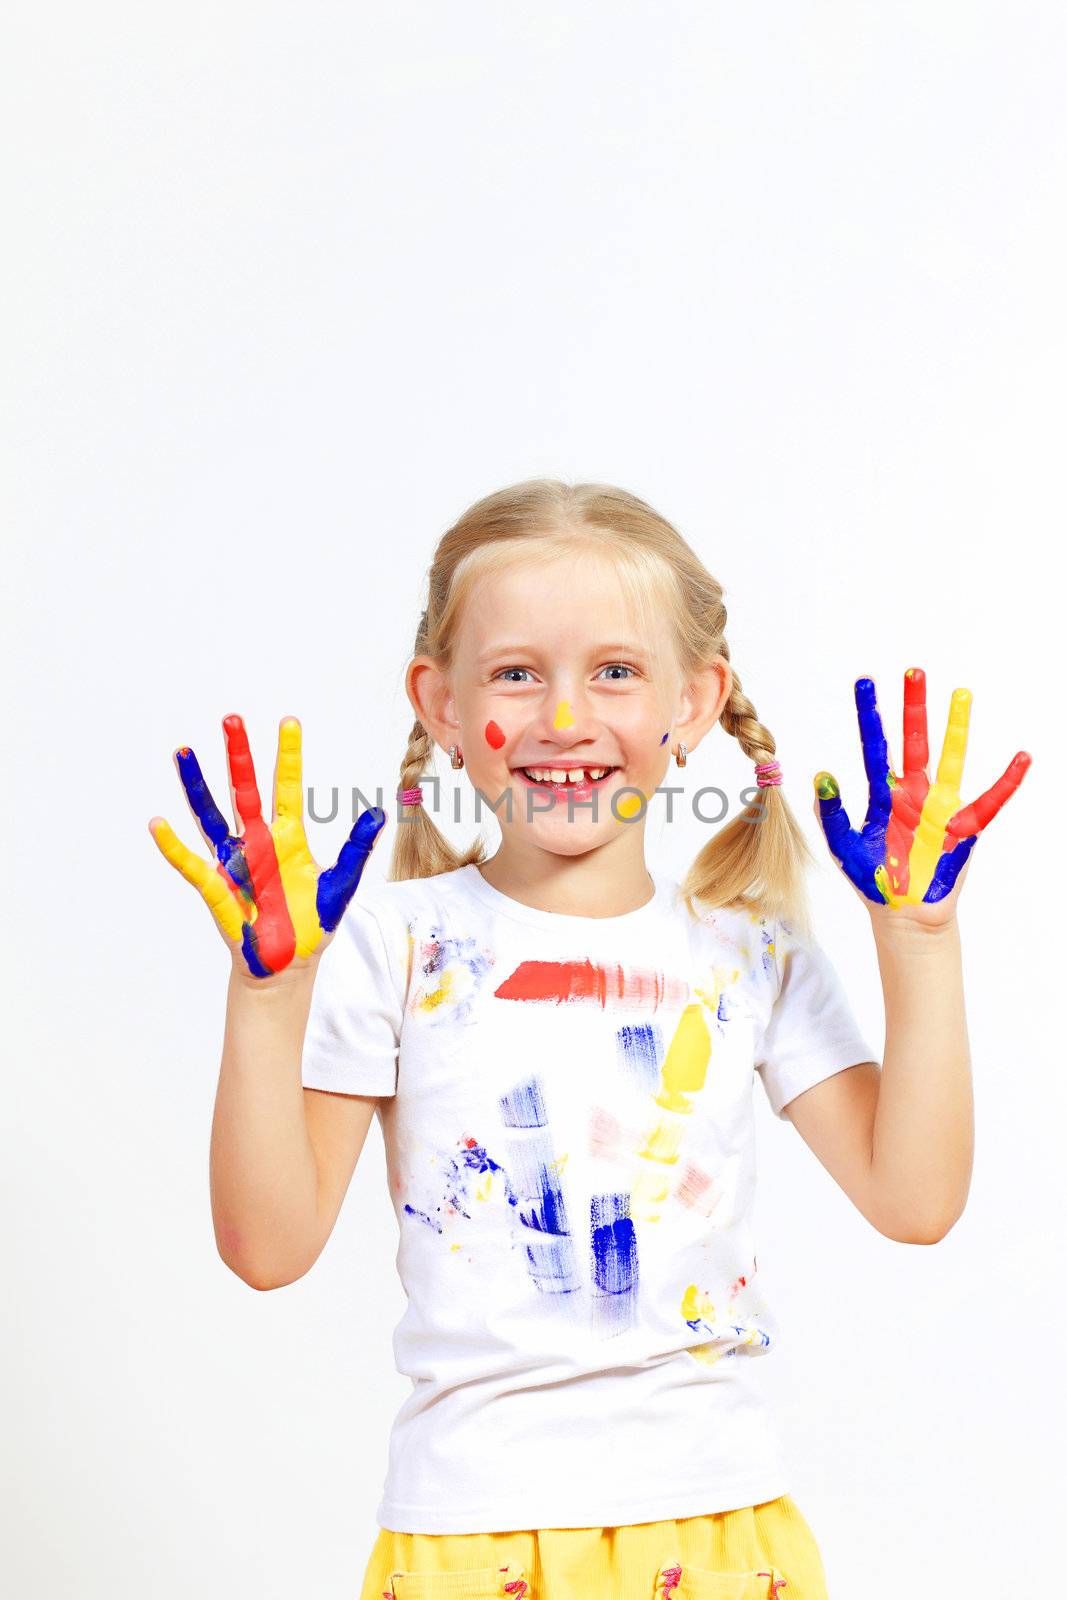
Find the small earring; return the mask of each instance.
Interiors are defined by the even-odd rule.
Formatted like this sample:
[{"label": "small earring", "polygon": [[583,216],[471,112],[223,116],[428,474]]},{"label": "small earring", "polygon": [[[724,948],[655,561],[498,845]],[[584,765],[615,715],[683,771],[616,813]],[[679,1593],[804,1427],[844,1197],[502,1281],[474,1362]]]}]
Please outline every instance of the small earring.
[{"label": "small earring", "polygon": [[687,761],[687,749],[685,744],[680,742],[675,753],[676,765],[681,768],[685,768]]},{"label": "small earring", "polygon": [[461,749],[458,745],[450,745],[448,751],[452,768],[456,770],[462,769],[464,765],[464,761]]}]

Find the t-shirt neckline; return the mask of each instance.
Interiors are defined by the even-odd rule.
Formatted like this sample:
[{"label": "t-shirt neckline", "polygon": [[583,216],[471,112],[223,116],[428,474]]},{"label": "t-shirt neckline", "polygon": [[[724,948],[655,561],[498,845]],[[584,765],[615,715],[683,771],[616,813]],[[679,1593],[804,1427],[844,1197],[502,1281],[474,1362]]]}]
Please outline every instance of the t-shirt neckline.
[{"label": "t-shirt neckline", "polygon": [[668,885],[663,876],[646,867],[654,888],[653,896],[642,905],[628,912],[608,917],[600,917],[553,912],[527,905],[505,894],[487,881],[473,862],[459,870],[471,892],[501,915],[542,928],[624,931],[640,924],[660,911],[668,896]]}]

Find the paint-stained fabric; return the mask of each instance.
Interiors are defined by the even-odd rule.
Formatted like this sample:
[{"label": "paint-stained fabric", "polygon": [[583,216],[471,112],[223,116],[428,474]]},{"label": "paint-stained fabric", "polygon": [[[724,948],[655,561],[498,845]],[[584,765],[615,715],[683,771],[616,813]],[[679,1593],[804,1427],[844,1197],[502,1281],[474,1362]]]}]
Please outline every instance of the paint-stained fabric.
[{"label": "paint-stained fabric", "polygon": [[828,1075],[875,1057],[858,1028],[834,970],[819,946],[801,943],[784,923],[722,909],[691,919],[672,881],[657,877],[655,897],[635,912],[601,919],[536,911],[500,893],[471,865],[433,878],[361,886],[318,970],[301,1066],[305,1086],[379,1097],[390,1190],[399,1225],[398,1270],[409,1301],[393,1337],[397,1367],[413,1384],[394,1422],[378,1523],[397,1532],[441,1534],[615,1526],[746,1508],[787,1494],[789,1473],[752,1358],[770,1351],[778,1337],[750,1226],[755,1176],[753,1084],[758,1074],[773,1111]]}]

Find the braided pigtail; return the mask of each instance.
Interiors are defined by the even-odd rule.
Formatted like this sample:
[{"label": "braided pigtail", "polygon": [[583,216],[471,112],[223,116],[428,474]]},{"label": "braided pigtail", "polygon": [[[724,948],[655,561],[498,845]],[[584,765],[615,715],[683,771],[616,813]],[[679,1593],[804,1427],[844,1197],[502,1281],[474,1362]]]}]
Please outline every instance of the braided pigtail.
[{"label": "braided pigtail", "polygon": [[[758,800],[716,834],[692,861],[681,887],[688,908],[693,912],[693,899],[713,904],[739,906],[774,917],[786,917],[802,934],[811,931],[804,872],[814,857],[778,782],[760,788]],[[773,763],[776,749],[774,737],[758,718],[735,673],[730,697],[719,719],[725,732],[736,738],[748,759],[757,767]],[[718,652],[729,661],[729,644],[722,638]]]}]

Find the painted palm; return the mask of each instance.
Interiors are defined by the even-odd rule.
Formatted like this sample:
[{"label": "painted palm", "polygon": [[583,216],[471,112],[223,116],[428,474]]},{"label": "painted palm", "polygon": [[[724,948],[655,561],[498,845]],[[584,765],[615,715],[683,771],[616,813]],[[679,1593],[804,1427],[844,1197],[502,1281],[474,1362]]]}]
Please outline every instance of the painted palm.
[{"label": "painted palm", "polygon": [[925,672],[912,667],[904,675],[903,771],[897,774],[892,767],[872,679],[863,677],[855,683],[855,697],[868,790],[868,807],[862,827],[854,829],[843,806],[837,781],[829,772],[819,772],[814,781],[820,820],[830,851],[852,883],[872,902],[896,907],[943,900],[951,891],[979,836],[1019,786],[1032,760],[1026,752],[1017,752],[1001,777],[974,802],[962,807],[960,789],[967,742],[972,695],[964,688],[954,690],[941,754],[934,782],[928,778],[928,745]]},{"label": "painted palm", "polygon": [[239,947],[248,971],[257,978],[270,977],[298,958],[308,958],[337,926],[358,885],[372,845],[387,817],[380,808],[369,808],[359,816],[333,867],[322,872],[309,851],[303,819],[301,726],[295,717],[280,722],[272,822],[264,818],[245,726],[237,714],[223,720],[230,780],[236,815],[243,831],[235,836],[213,798],[192,748],[180,748],[175,757],[185,794],[205,840],[217,859],[213,866],[183,844],[165,820],[154,817],[148,826],[162,854],[202,895],[231,948]]}]

